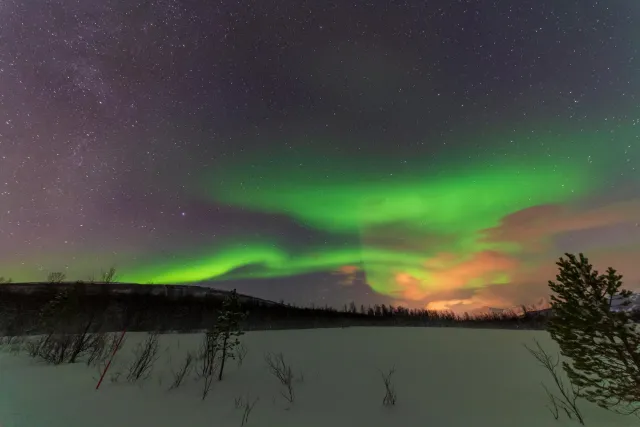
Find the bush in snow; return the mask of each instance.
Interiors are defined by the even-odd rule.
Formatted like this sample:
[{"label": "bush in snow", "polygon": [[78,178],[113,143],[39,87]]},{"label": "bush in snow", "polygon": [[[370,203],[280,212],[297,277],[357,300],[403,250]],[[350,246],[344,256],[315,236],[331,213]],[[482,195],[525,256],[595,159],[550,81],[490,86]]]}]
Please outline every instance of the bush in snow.
[{"label": "bush in snow", "polygon": [[382,402],[384,406],[395,406],[397,399],[397,395],[394,386],[392,382],[392,377],[395,372],[395,368],[391,368],[388,373],[381,372],[382,377],[385,389],[385,394]]},{"label": "bush in snow", "polygon": [[91,335],[88,340],[87,344],[88,348],[86,352],[87,354],[87,358],[86,362],[87,366],[91,366],[96,364],[100,362],[105,356],[105,352],[108,338],[108,334],[104,332],[92,334]]},{"label": "bush in snow", "polygon": [[[55,292],[53,297],[42,308],[39,313],[39,321],[45,333],[42,337],[29,343],[28,353],[34,357],[40,357],[48,363],[56,364],[67,363],[75,363],[78,359],[86,354],[90,354],[90,358],[96,357],[102,343],[99,335],[91,333],[103,311],[99,310],[88,311],[83,308],[87,297],[86,292],[86,283],[78,282],[70,286],[66,286]],[[51,273],[48,278],[49,286],[58,286],[65,278],[63,273]]]},{"label": "bush in snow", "polygon": [[226,360],[230,358],[235,360],[237,353],[237,348],[241,345],[238,337],[244,334],[240,326],[240,322],[244,319],[245,315],[241,310],[237,293],[234,289],[224,299],[222,309],[217,317],[215,325],[214,332],[219,341],[220,357],[220,367],[218,375],[218,381],[222,380]]},{"label": "bush in snow", "polygon": [[538,341],[534,341],[536,345],[535,349],[525,345],[525,347],[541,366],[547,370],[551,376],[554,384],[559,392],[560,396],[553,394],[543,383],[542,386],[546,393],[549,403],[547,407],[557,421],[560,417],[561,411],[570,419],[574,419],[584,426],[584,419],[578,405],[578,400],[581,396],[581,389],[570,381],[567,384],[564,380],[559,369],[560,361],[560,356],[554,357],[544,350]]},{"label": "bush in snow", "polygon": [[241,427],[246,425],[249,419],[249,417],[256,403],[258,402],[259,398],[256,398],[252,400],[247,396],[241,396],[236,398],[234,404],[236,409],[242,410]]},{"label": "bush in snow", "polygon": [[613,301],[619,301],[623,308],[629,305],[631,292],[621,289],[623,277],[610,267],[605,274],[599,274],[584,255],[565,254],[567,259],[561,258],[557,263],[559,271],[555,282],[550,281],[549,286],[554,293],[551,298],[554,315],[549,321],[548,330],[561,349],[562,355],[571,360],[562,364],[570,380],[581,392],[581,396],[606,409],[619,413],[640,415],[640,335],[628,312],[611,310]]},{"label": "bush in snow", "polygon": [[193,366],[193,357],[192,353],[188,352],[183,362],[183,363],[177,371],[172,371],[173,377],[173,381],[169,389],[170,390],[180,387],[185,377],[190,373]]},{"label": "bush in snow", "polygon": [[215,332],[211,331],[205,333],[198,356],[197,377],[203,381],[202,401],[205,399],[209,392],[213,381],[214,375],[218,367],[220,359],[219,354],[220,349],[218,336]]},{"label": "bush in snow", "polygon": [[26,340],[24,336],[7,335],[9,336],[0,337],[0,351],[6,351],[10,354],[15,355],[19,354],[23,349]]},{"label": "bush in snow", "polygon": [[248,352],[248,349],[244,344],[240,343],[237,347],[236,349],[235,356],[237,363],[238,367],[241,367]]},{"label": "bush in snow", "polygon": [[153,370],[153,366],[158,358],[158,332],[152,332],[147,335],[146,340],[142,343],[138,344],[134,350],[134,358],[130,364],[128,369],[127,380],[130,382],[136,382],[142,379],[143,380],[148,378]]},{"label": "bush in snow", "polygon": [[295,399],[295,395],[293,383],[294,381],[294,374],[291,365],[287,364],[282,353],[270,354],[265,355],[265,361],[271,374],[276,377],[283,387],[280,393],[290,404],[293,404]]}]

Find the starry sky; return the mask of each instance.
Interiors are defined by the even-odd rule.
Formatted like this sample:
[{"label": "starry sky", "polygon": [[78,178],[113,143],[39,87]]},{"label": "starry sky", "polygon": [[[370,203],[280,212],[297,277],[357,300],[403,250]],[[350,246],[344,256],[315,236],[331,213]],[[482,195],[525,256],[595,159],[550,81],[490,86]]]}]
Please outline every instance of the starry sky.
[{"label": "starry sky", "polygon": [[84,279],[114,265],[121,281],[145,283],[204,283],[298,304],[388,303],[461,311],[534,302],[547,294],[546,282],[555,275],[554,261],[564,252],[584,251],[601,269],[612,264],[625,275],[627,288],[640,288],[640,6],[636,0],[558,0],[306,1],[105,0],[28,2],[11,0],[0,3],[0,275],[19,281],[44,280],[50,271],[64,271],[70,279]]}]

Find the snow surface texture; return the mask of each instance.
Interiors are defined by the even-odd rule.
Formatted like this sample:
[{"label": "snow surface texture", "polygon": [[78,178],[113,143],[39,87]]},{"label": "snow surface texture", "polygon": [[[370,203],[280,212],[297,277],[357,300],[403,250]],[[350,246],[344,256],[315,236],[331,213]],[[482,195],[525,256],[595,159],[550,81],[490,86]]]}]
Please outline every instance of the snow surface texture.
[{"label": "snow surface texture", "polygon": [[[54,367],[35,362],[27,357],[0,353],[0,426],[5,427],[45,427],[182,426],[241,426],[242,411],[234,407],[235,399],[242,396],[259,399],[245,425],[257,427],[421,426],[436,427],[520,427],[573,426],[578,424],[565,418],[555,421],[545,406],[547,402],[540,381],[555,391],[546,370],[540,368],[522,345],[538,339],[545,349],[555,352],[557,348],[546,332],[433,328],[349,328],[283,331],[251,332],[241,338],[249,350],[242,366],[231,360],[222,382],[215,382],[206,400],[201,400],[201,383],[189,378],[180,389],[167,391],[172,381],[171,368],[177,369],[187,351],[196,351],[202,339],[202,334],[161,335],[160,356],[150,378],[141,385],[110,381],[108,373],[100,390],[95,390],[98,372],[82,363]],[[281,385],[268,371],[264,359],[266,352],[283,353],[298,379],[295,383],[296,401],[290,406],[280,395]],[[612,414],[584,401],[581,405],[587,425],[617,427],[637,425],[636,418]],[[117,355],[111,372],[122,371],[130,359],[134,345],[147,337],[144,333],[130,334],[123,349]],[[393,377],[398,399],[394,407],[383,407],[384,385],[379,370],[387,371],[395,365],[396,371]]]}]

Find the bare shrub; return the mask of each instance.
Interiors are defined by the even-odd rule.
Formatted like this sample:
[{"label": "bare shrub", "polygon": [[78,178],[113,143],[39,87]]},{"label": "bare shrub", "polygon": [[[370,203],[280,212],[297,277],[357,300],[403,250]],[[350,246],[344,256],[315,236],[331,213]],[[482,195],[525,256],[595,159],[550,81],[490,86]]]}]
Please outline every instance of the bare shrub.
[{"label": "bare shrub", "polygon": [[128,338],[128,335],[120,333],[111,333],[110,337],[106,338],[107,342],[107,349],[106,354],[113,354],[123,347],[126,342]]},{"label": "bare shrub", "polygon": [[26,341],[25,337],[21,336],[7,336],[0,338],[0,348],[5,351],[12,355],[19,354],[23,349]]},{"label": "bare shrub", "polygon": [[53,284],[59,284],[63,282],[66,278],[66,274],[62,272],[50,272],[47,277],[47,282]]},{"label": "bare shrub", "polygon": [[78,358],[88,352],[91,348],[92,340],[90,334],[80,334],[50,333],[28,341],[25,346],[28,355],[34,358],[39,358],[49,364],[58,365],[64,363],[72,363],[76,362]]},{"label": "bare shrub", "polygon": [[[41,342],[40,351],[40,356],[49,363],[57,364],[64,363],[74,363],[89,350],[91,338],[91,330],[99,314],[94,311],[88,312],[84,305],[87,297],[86,290],[86,283],[78,282],[71,286],[52,287],[55,291],[54,295],[41,309],[39,313],[40,324],[49,338]],[[65,279],[64,273],[50,273],[47,280],[52,284],[61,284]]]},{"label": "bare shrub", "polygon": [[77,334],[55,333],[48,333],[48,334],[29,339],[23,338],[20,342],[19,348],[25,351],[31,358],[38,358],[47,363],[57,365],[64,363],[73,363],[79,360],[81,357],[86,356],[86,364],[91,365],[103,359],[108,339],[106,333],[97,333],[93,334],[85,333]]},{"label": "bare shrub", "polygon": [[241,427],[246,425],[249,419],[249,417],[255,405],[259,400],[259,398],[255,398],[254,400],[250,400],[249,396],[242,396],[235,398],[234,404],[235,408],[242,411]]},{"label": "bare shrub", "polygon": [[43,341],[47,336],[39,336],[41,337],[27,339],[24,345],[24,349],[29,357],[33,358],[37,358],[39,354],[41,345]]},{"label": "bare shrub", "polygon": [[153,366],[158,357],[158,332],[149,332],[144,343],[139,343],[133,351],[134,357],[128,368],[127,381],[132,382],[136,382],[142,379],[143,380],[148,378],[153,370]]},{"label": "bare shrub", "polygon": [[265,355],[265,361],[271,374],[276,377],[282,386],[280,393],[289,403],[293,404],[295,399],[295,394],[293,385],[294,377],[292,367],[285,362],[284,357],[282,353],[274,354],[269,353]]},{"label": "bare shrub", "polygon": [[22,337],[11,335],[7,335],[9,336],[4,336],[0,337],[0,347],[6,347],[10,346],[20,339]]},{"label": "bare shrub", "polygon": [[220,363],[219,352],[220,354],[220,349],[218,341],[218,335],[214,332],[210,331],[205,333],[198,356],[199,366],[198,364],[197,374],[198,378],[203,381],[202,401],[205,399],[209,392],[214,379],[214,375]]},{"label": "bare shrub", "polygon": [[103,332],[91,334],[87,341],[87,358],[86,362],[87,366],[91,366],[100,361],[104,358],[107,344],[107,334]]},{"label": "bare shrub", "polygon": [[193,366],[193,357],[192,353],[188,352],[182,364],[178,370],[174,372],[172,368],[173,381],[169,389],[170,390],[178,388],[182,383],[185,377],[190,373]]},{"label": "bare shrub", "polygon": [[40,357],[48,363],[58,365],[63,363],[68,360],[69,357],[75,347],[75,336],[67,334],[54,334],[49,336],[49,338],[41,348]]},{"label": "bare shrub", "polygon": [[101,282],[106,284],[113,283],[117,280],[117,276],[115,267],[110,267],[109,269],[105,271],[101,271],[100,278]]},{"label": "bare shrub", "polygon": [[89,334],[89,329],[93,321],[90,321],[86,323],[85,327],[81,333],[73,335],[72,346],[71,344],[70,353],[68,357],[68,363],[75,363],[79,357],[92,351],[92,345],[96,343],[94,343],[94,334]]},{"label": "bare shrub", "polygon": [[64,363],[67,359],[70,350],[73,344],[73,336],[66,334],[47,334],[34,339],[28,340],[25,346],[28,355],[33,358],[39,358],[49,364],[58,365]]},{"label": "bare shrub", "polygon": [[391,368],[388,373],[380,372],[382,377],[385,389],[385,394],[382,402],[384,406],[395,406],[397,399],[397,395],[394,386],[392,382],[392,377],[395,372],[395,368]]},{"label": "bare shrub", "polygon": [[240,343],[235,350],[235,354],[238,367],[241,367],[248,352],[248,348],[242,343]]},{"label": "bare shrub", "polygon": [[[119,334],[112,334],[110,339],[106,339],[109,343],[109,347],[107,351],[103,353],[104,357],[96,361],[96,363],[100,368],[100,377],[96,386],[96,390],[98,390],[118,351],[123,345],[126,340],[126,331],[123,331]],[[118,379],[120,374],[118,373]]]},{"label": "bare shrub", "polygon": [[547,388],[545,384],[541,384],[549,400],[547,407],[555,419],[559,419],[560,410],[565,413],[568,418],[577,420],[582,425],[584,425],[584,420],[576,402],[581,396],[581,389],[573,384],[569,379],[568,384],[563,380],[559,371],[560,361],[560,356],[553,357],[545,351],[537,340],[534,340],[537,349],[530,348],[525,344],[524,346],[529,352],[538,362],[543,367],[549,372],[557,389],[561,393],[559,397],[555,395]]}]

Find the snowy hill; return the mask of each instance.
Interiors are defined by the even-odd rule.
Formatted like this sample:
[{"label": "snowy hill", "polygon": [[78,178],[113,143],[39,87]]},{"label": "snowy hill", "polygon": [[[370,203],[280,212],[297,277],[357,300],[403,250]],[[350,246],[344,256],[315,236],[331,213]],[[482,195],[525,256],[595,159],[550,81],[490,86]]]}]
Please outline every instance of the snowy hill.
[{"label": "snowy hill", "polygon": [[[106,286],[110,294],[136,294],[173,296],[174,297],[184,297],[188,296],[196,298],[213,297],[218,297],[222,298],[229,293],[229,291],[217,289],[209,286],[189,285],[167,285],[161,284],[147,285],[115,282],[106,284],[106,283],[91,282],[84,284],[87,294],[99,294]],[[75,282],[65,282],[57,284],[38,282],[27,283],[15,283],[3,284],[1,288],[14,292],[18,292],[24,294],[34,294],[41,293],[52,286],[62,287],[75,285]],[[239,298],[241,302],[249,302],[247,301],[259,302],[264,305],[270,305],[277,306],[282,304],[249,295],[242,294],[238,294]]]},{"label": "snowy hill", "polygon": [[[612,311],[618,311],[622,310],[627,311],[640,311],[640,293],[633,293],[630,298],[631,304],[623,307],[621,299],[614,299],[612,306]],[[526,310],[531,313],[544,313],[551,310],[550,300],[547,298],[540,298],[537,302],[526,306]],[[490,313],[497,314],[512,312],[521,315],[524,313],[522,306],[516,306],[502,309],[500,308],[485,307],[476,312],[478,314]]]},{"label": "snowy hill", "polygon": [[509,314],[514,313],[520,316],[524,314],[525,310],[530,313],[545,313],[549,311],[551,307],[550,302],[548,298],[542,297],[534,303],[523,306],[519,305],[505,308],[485,307],[475,310],[471,314],[477,315],[490,314]]}]

